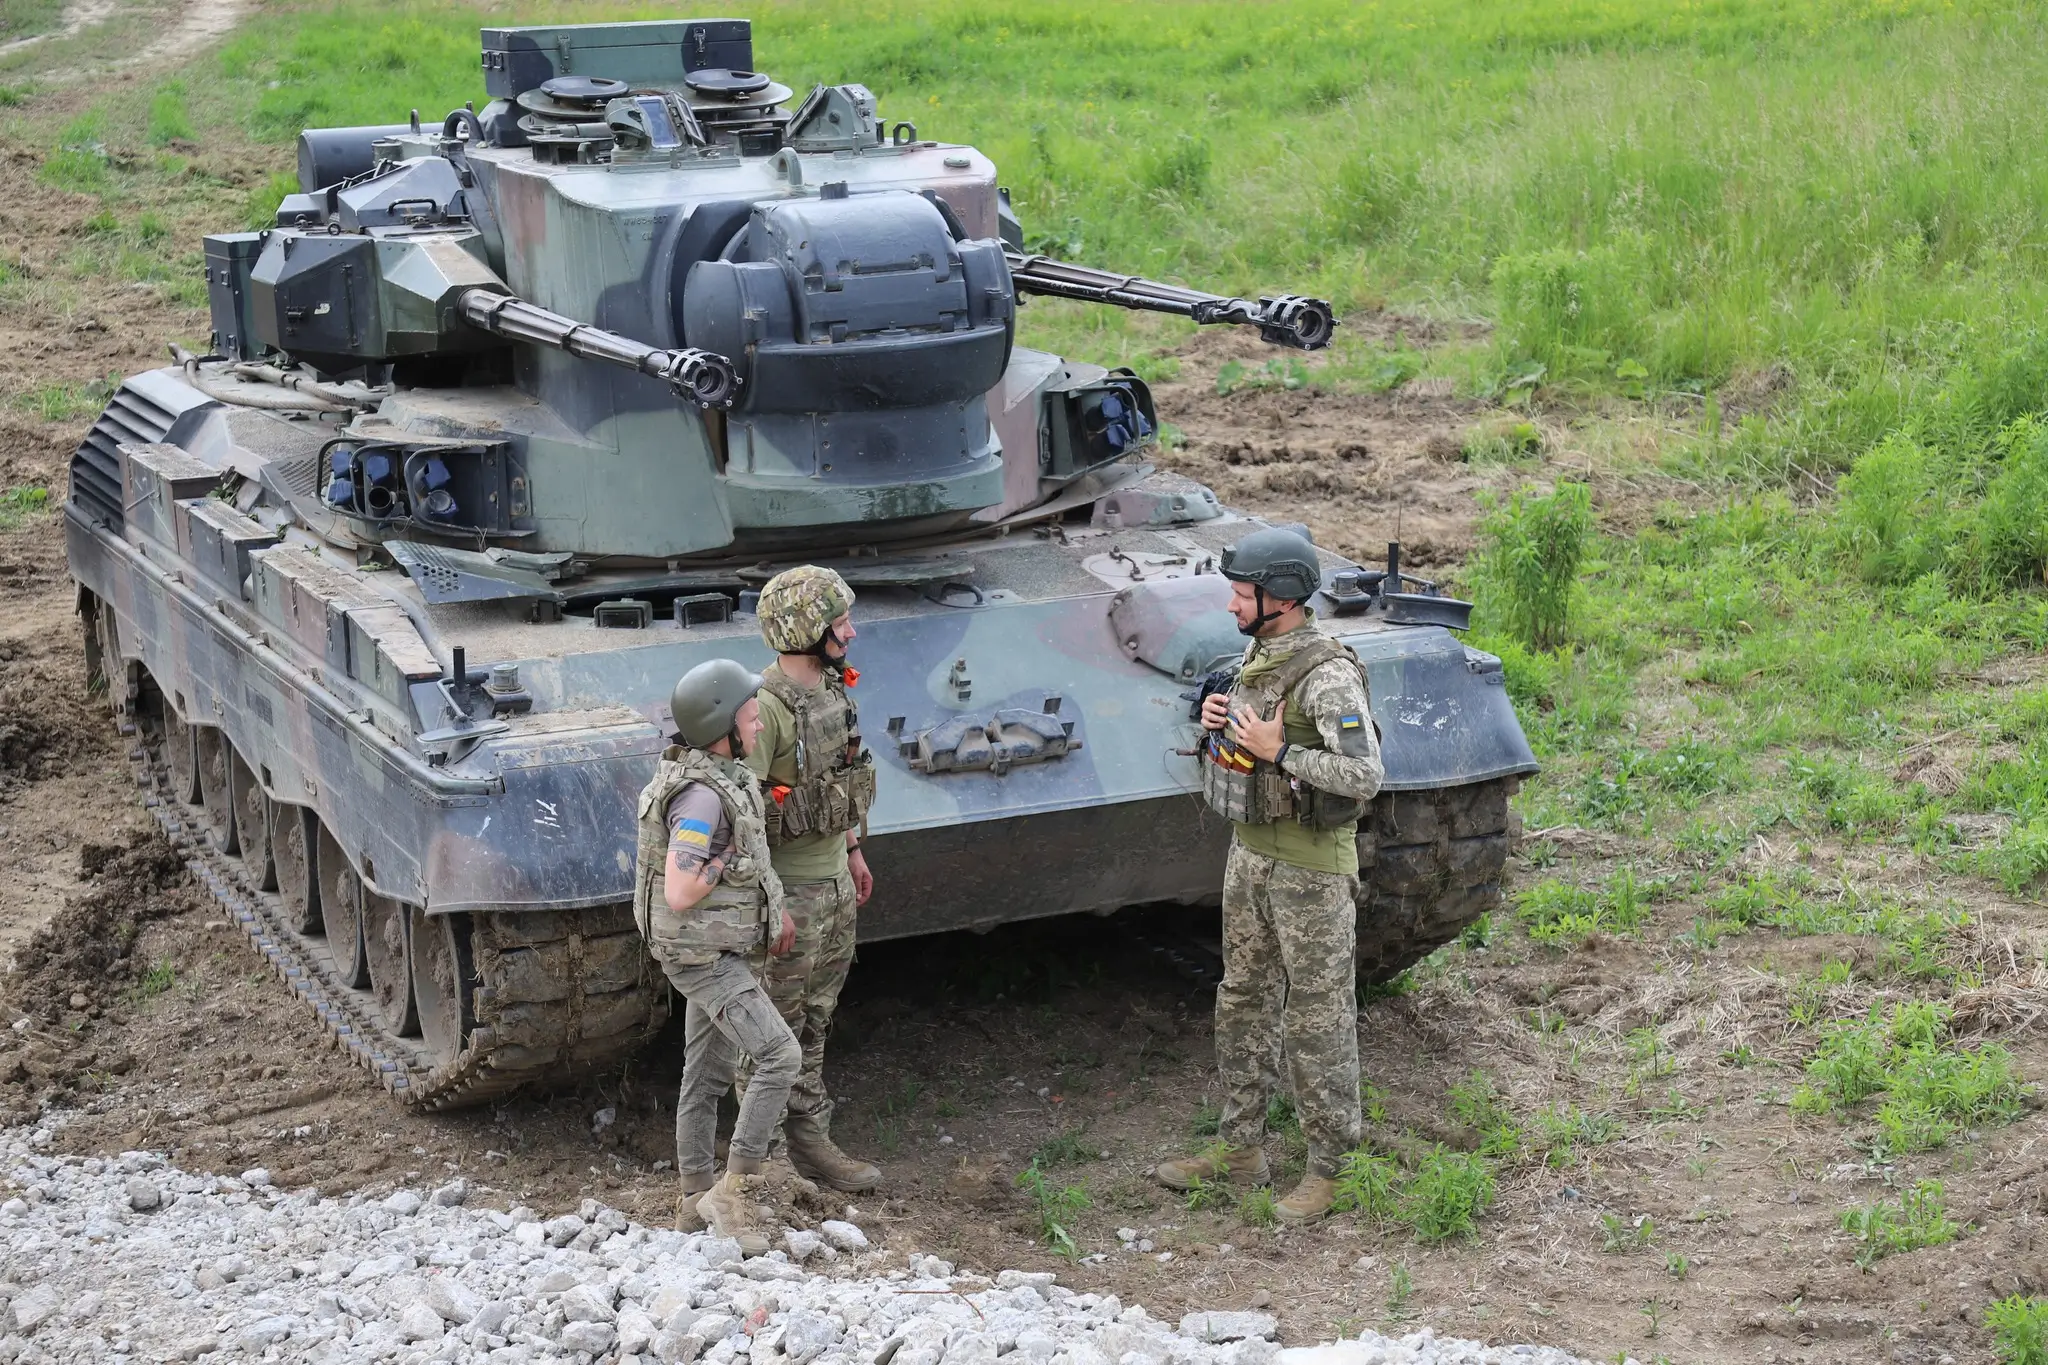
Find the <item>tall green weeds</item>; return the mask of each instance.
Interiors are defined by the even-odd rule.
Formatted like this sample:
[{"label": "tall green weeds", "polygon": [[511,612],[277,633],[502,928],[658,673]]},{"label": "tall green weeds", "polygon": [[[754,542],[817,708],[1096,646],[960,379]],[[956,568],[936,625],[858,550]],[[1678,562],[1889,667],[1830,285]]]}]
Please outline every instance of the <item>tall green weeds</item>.
[{"label": "tall green weeds", "polygon": [[1583,484],[1561,483],[1548,495],[1525,489],[1514,492],[1504,504],[1494,503],[1480,525],[1484,539],[1472,575],[1490,626],[1533,650],[1552,650],[1569,640],[1573,601],[1578,589],[1578,570],[1585,557],[1593,522],[1589,489]]}]

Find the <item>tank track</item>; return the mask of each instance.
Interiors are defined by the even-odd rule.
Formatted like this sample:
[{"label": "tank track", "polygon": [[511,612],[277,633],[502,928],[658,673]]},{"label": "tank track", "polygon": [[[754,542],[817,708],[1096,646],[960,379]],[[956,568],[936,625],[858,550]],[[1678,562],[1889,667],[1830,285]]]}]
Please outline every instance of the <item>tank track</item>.
[{"label": "tank track", "polygon": [[173,797],[164,759],[130,720],[120,724],[146,809],[279,981],[308,1007],[335,1047],[372,1074],[395,1099],[412,1109],[441,1111],[486,1104],[525,1086],[573,1085],[617,1064],[651,1038],[668,1017],[668,987],[652,969],[628,907],[608,906],[580,912],[489,913],[470,915],[475,1024],[455,1058],[433,1066],[417,1040],[395,1036],[378,1022],[367,992],[341,984],[316,942],[288,926],[279,896],[253,886],[239,859],[219,852],[207,840],[197,811]]},{"label": "tank track", "polygon": [[1521,779],[1510,777],[1457,787],[1385,793],[1376,799],[1361,832],[1361,880],[1358,946],[1359,980],[1369,983],[1385,981],[1457,937],[1471,924],[1502,905],[1505,862],[1520,834],[1520,817],[1508,804]]}]

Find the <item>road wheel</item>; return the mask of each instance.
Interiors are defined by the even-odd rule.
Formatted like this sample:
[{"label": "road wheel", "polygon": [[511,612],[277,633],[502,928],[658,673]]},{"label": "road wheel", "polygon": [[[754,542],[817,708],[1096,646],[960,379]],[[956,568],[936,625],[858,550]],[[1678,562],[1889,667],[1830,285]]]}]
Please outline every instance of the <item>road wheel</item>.
[{"label": "road wheel", "polygon": [[230,753],[230,777],[236,828],[236,839],[247,875],[263,890],[276,890],[278,885],[269,820],[270,802],[251,767],[239,754]]},{"label": "road wheel", "polygon": [[200,801],[198,781],[197,734],[167,698],[163,706],[162,728],[165,763],[169,773],[172,799],[182,804],[193,805]]},{"label": "road wheel", "polygon": [[363,925],[363,887],[340,847],[323,824],[318,829],[314,867],[319,895],[320,916],[325,930],[326,951],[340,983],[355,989],[365,989],[370,982]]},{"label": "road wheel", "polygon": [[218,852],[231,855],[239,851],[235,826],[231,770],[233,759],[232,750],[223,732],[215,726],[195,726],[200,797],[204,812],[204,825],[209,841]]},{"label": "road wheel", "polygon": [[265,806],[277,892],[285,910],[286,922],[299,933],[318,934],[321,928],[320,901],[314,882],[308,823],[313,817],[303,808],[265,800]]},{"label": "road wheel", "polygon": [[410,917],[411,977],[421,1034],[431,1053],[430,1067],[445,1064],[459,1055],[474,1024],[473,997],[475,971],[471,955],[467,914],[429,915],[417,906],[407,908]]},{"label": "road wheel", "polygon": [[372,993],[380,1020],[389,1031],[402,1037],[418,1035],[420,1028],[418,1012],[412,989],[407,907],[402,903],[374,892],[366,886],[362,891],[362,926]]}]

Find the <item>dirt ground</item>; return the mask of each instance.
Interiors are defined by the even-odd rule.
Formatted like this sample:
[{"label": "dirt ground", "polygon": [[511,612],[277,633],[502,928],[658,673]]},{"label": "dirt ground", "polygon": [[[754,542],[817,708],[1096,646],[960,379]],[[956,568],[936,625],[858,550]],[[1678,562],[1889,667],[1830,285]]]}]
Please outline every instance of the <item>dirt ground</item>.
[{"label": "dirt ground", "polygon": [[[1983,1304],[2047,1284],[2048,1151],[2041,1114],[1894,1168],[1868,1159],[1857,1128],[1794,1118],[1786,1104],[1805,1046],[1787,1018],[1790,973],[1871,951],[1863,940],[1748,935],[1708,955],[1672,943],[1692,913],[1683,899],[1660,907],[1641,938],[1596,938],[1568,954],[1509,944],[1461,951],[1411,993],[1369,1003],[1360,1015],[1364,1070],[1385,1101],[1371,1137],[1392,1151],[1431,1141],[1470,1150],[1479,1136],[1447,1116],[1446,1087],[1483,1068],[1517,1114],[1564,1102],[1614,1115],[1619,1135],[1561,1163],[1509,1162],[1478,1238],[1432,1248],[1349,1217],[1286,1233],[1253,1226],[1228,1208],[1191,1211],[1146,1178],[1157,1161],[1195,1147],[1201,1110],[1216,1097],[1202,938],[1214,917],[1156,913],[1031,925],[862,950],[830,1056],[840,1140],[886,1166],[887,1186],[854,1215],[894,1253],[937,1252],[975,1269],[1053,1267],[1069,1283],[1143,1302],[1156,1313],[1271,1305],[1292,1343],[1399,1321],[1472,1337],[1678,1361],[1921,1362],[1986,1359]],[[400,1112],[315,1033],[142,819],[123,748],[86,684],[57,515],[52,510],[0,532],[0,950],[21,958],[0,989],[0,1036],[0,1122],[74,1111],[59,1145],[87,1153],[156,1146],[193,1170],[269,1166],[280,1184],[343,1192],[465,1172],[498,1201],[557,1211],[592,1193],[650,1220],[665,1218],[679,1040],[670,1032],[622,1073],[594,1077],[582,1091],[434,1118]],[[1165,459],[1243,508],[1308,523],[1326,545],[1374,557],[1398,534],[1416,567],[1452,566],[1473,544],[1474,490],[1498,478],[1457,458],[1464,432],[1486,414],[1425,384],[1382,395],[1215,390],[1220,367],[1269,355],[1241,335],[1201,336],[1157,397],[1187,445]],[[54,507],[86,419],[43,421],[29,396],[157,364],[164,338],[204,334],[204,319],[152,287],[69,275],[64,264],[96,203],[36,184],[37,149],[0,144],[11,192],[0,198],[0,257],[35,287],[0,323],[0,487],[48,486]],[[1996,996],[2025,1001],[2040,914],[1898,854],[1876,875],[1920,898],[1957,897],[1982,916],[1975,942]],[[1837,1215],[1931,1174],[1946,1182],[1949,1216],[1974,1228],[1954,1243],[1857,1268]],[[1073,1266],[1046,1250],[1013,1179],[1037,1155],[1091,1200],[1072,1228],[1085,1259]],[[1629,840],[1563,829],[1524,851],[1594,878],[1621,861],[1656,874]],[[217,152],[218,204],[174,207],[180,232],[234,225],[250,171]],[[2048,1076],[2048,1048],[2023,1010],[1986,1011],[2027,1076]],[[1670,1067],[1646,1086],[1624,1040],[1654,1027]],[[1654,1221],[1643,1247],[1604,1252],[1602,1215]],[[61,84],[36,98],[54,119],[81,97]],[[1860,855],[1819,845],[1796,856],[1820,869]],[[1276,1135],[1271,1154],[1298,1172],[1299,1143]],[[1746,855],[1768,863],[1795,856],[1766,846]],[[1182,948],[1186,974],[1153,949]]]}]

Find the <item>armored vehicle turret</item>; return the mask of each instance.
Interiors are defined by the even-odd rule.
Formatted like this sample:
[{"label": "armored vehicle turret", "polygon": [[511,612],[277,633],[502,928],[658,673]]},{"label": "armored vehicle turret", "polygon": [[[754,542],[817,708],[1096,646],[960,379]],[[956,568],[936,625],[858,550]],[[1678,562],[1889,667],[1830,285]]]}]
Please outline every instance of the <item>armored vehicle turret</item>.
[{"label": "armored vehicle turret", "polygon": [[[1151,464],[1159,415],[1141,378],[1018,345],[1017,305],[1034,294],[1170,312],[1315,350],[1337,325],[1326,303],[1296,296],[1229,298],[1033,256],[988,158],[885,118],[860,84],[820,85],[801,99],[756,67],[745,20],[491,28],[482,33],[483,102],[435,122],[306,131],[299,143],[299,184],[268,229],[206,238],[212,345],[124,382],[73,458],[65,523],[93,667],[105,676],[158,816],[318,1023],[410,1104],[456,1106],[608,1065],[660,1026],[668,1004],[631,923],[635,799],[667,737],[670,684],[707,657],[767,662],[753,610],[760,584],[793,562],[829,564],[858,592],[859,713],[879,770],[868,838],[879,887],[861,925],[870,940],[1146,902],[1215,903],[1228,831],[1199,804],[1191,694],[1239,650],[1219,551],[1256,524]],[[1468,608],[1407,575],[1394,554],[1373,572],[1328,554],[1317,609],[1368,664],[1388,784],[1361,832],[1360,975],[1398,971],[1498,902],[1514,783],[1535,769],[1492,658],[1458,641]]]}]

